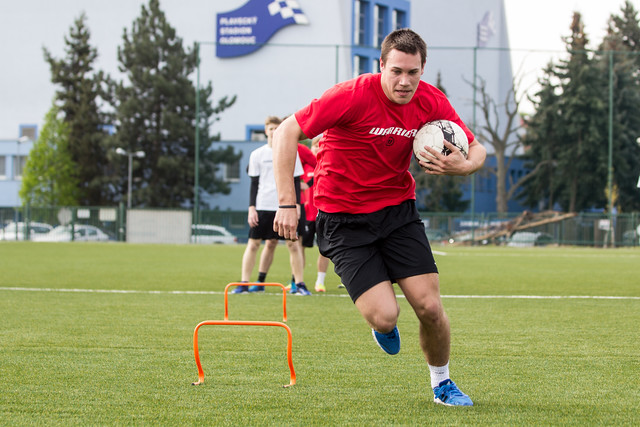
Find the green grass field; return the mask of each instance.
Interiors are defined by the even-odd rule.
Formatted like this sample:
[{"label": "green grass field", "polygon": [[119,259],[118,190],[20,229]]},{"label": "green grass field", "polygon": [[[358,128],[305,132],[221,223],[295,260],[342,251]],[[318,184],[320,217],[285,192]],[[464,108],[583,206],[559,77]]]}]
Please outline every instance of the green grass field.
[{"label": "green grass field", "polygon": [[[281,388],[290,381],[286,355],[286,334],[281,327],[203,326],[199,334],[200,354],[206,377],[204,385],[191,386],[198,376],[193,353],[193,329],[202,320],[223,320],[223,286],[238,279],[243,246],[190,246],[62,243],[1,242],[0,255],[0,425],[135,424],[184,425],[640,425],[640,250],[625,249],[531,248],[436,248],[447,253],[436,257],[440,269],[443,300],[452,323],[452,378],[475,401],[473,408],[452,408],[433,405],[427,370],[417,341],[417,322],[406,301],[400,297],[403,348],[398,356],[388,356],[375,345],[368,328],[333,274],[327,278],[328,294],[287,298],[297,384],[292,388]],[[265,294],[229,296],[231,320],[282,320],[281,293],[271,287]],[[268,280],[284,282],[290,277],[286,249],[280,247]],[[310,253],[305,274],[309,285],[315,280],[314,256]]]}]

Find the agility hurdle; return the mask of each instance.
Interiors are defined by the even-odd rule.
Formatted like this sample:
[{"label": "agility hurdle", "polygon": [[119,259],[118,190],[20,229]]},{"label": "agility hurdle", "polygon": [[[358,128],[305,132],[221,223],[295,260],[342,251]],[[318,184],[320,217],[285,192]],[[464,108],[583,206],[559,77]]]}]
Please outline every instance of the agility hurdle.
[{"label": "agility hurdle", "polygon": [[[224,320],[209,320],[201,322],[195,327],[193,340],[194,354],[198,372],[198,380],[191,385],[200,385],[204,383],[204,373],[199,356],[198,339],[198,332],[200,328],[205,325],[224,325],[253,326],[275,326],[284,328],[287,332],[287,356],[290,373],[290,383],[282,387],[290,387],[296,384],[296,377],[292,359],[292,334],[290,329],[285,323],[273,321],[255,321],[229,320],[228,311],[228,289],[234,286],[246,286],[246,283],[233,282],[228,284],[225,288],[224,293]],[[286,309],[286,291],[285,286],[279,283],[262,283],[259,285],[270,286],[278,286],[282,288],[283,294],[283,322],[287,322]]]}]

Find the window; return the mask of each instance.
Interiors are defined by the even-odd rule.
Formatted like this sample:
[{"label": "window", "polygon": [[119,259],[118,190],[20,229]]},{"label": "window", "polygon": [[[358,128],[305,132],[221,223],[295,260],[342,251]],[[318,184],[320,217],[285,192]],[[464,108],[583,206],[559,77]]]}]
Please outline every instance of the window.
[{"label": "window", "polygon": [[374,9],[374,45],[379,48],[387,33],[389,32],[387,23],[388,21],[388,8],[380,5],[376,5]]},{"label": "window", "polygon": [[36,140],[37,132],[37,126],[35,125],[20,125],[19,128],[19,133],[20,137],[25,137],[31,140],[31,141],[35,141]]},{"label": "window", "polygon": [[0,156],[0,179],[2,180],[6,179],[6,156]]},{"label": "window", "polygon": [[265,130],[252,130],[250,133],[250,141],[266,141],[267,139],[266,135],[264,131]]},{"label": "window", "polygon": [[379,58],[374,58],[372,61],[372,72],[375,73],[379,73],[380,71],[380,65]]},{"label": "window", "polygon": [[393,25],[394,25],[393,29],[407,28],[406,15],[405,11],[394,9],[393,12]]},{"label": "window", "polygon": [[265,124],[259,125],[253,125],[249,124],[245,126],[246,132],[246,141],[266,141],[267,139],[264,129],[265,129]]},{"label": "window", "polygon": [[369,60],[367,57],[359,56],[354,56],[354,77],[362,74],[370,72],[370,70],[368,66],[369,64]]},{"label": "window", "polygon": [[28,157],[24,156],[20,155],[21,156],[14,156],[13,171],[14,180],[21,180],[24,167],[26,163],[26,158]]},{"label": "window", "polygon": [[240,162],[239,160],[232,163],[225,163],[223,167],[224,179],[227,182],[240,182]]},{"label": "window", "polygon": [[355,24],[354,33],[354,44],[361,46],[367,45],[367,26],[368,10],[369,4],[367,1],[357,0],[354,5]]}]

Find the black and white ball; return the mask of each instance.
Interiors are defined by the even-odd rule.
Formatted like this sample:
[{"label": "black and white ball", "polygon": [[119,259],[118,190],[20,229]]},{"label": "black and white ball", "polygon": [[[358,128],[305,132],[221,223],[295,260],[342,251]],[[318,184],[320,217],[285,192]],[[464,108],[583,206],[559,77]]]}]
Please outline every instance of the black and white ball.
[{"label": "black and white ball", "polygon": [[[419,160],[423,160],[430,163],[429,159],[434,157],[423,148],[426,146],[430,147],[444,155],[448,155],[452,152],[444,146],[444,139],[457,147],[467,159],[469,145],[467,136],[461,127],[454,122],[446,120],[437,120],[429,122],[419,129],[414,138],[413,145],[414,154]],[[424,157],[418,152],[423,151],[428,155]]]}]

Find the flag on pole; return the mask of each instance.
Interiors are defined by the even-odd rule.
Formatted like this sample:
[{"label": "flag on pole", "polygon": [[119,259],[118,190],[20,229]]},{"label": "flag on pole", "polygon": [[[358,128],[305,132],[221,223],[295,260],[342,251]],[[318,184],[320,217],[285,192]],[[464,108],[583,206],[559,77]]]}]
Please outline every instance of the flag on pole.
[{"label": "flag on pole", "polygon": [[478,23],[477,28],[477,47],[486,47],[491,37],[496,34],[495,23],[493,18],[493,14],[491,11],[487,11],[484,16],[482,20]]}]

